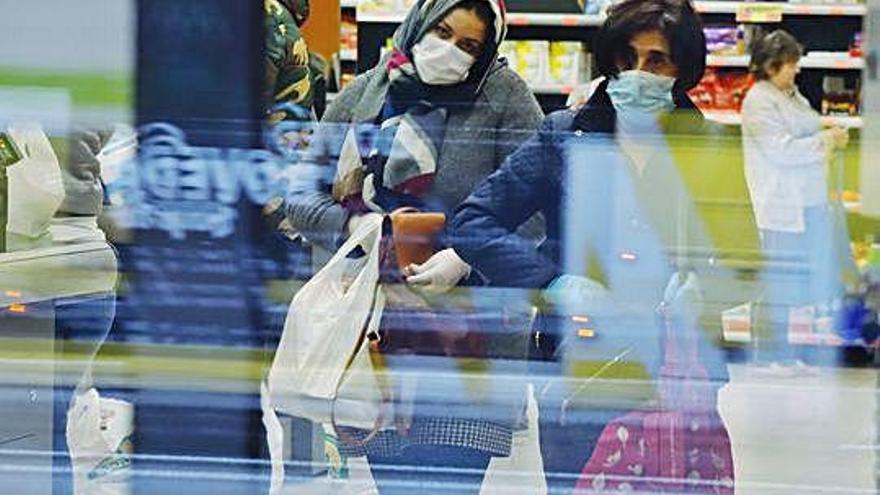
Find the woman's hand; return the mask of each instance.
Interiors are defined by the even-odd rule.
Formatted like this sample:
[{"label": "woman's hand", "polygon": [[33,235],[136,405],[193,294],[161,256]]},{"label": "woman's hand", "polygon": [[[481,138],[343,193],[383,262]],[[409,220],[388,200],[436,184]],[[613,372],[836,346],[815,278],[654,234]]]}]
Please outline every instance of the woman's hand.
[{"label": "woman's hand", "polygon": [[460,258],[452,248],[441,251],[435,254],[427,261],[421,265],[413,264],[405,268],[404,273],[408,284],[421,286],[429,292],[442,293],[449,291],[470,274],[472,268]]},{"label": "woman's hand", "polygon": [[849,142],[849,134],[847,129],[835,126],[824,131],[828,137],[828,139],[832,146],[832,149],[837,150],[841,150],[846,148]]}]

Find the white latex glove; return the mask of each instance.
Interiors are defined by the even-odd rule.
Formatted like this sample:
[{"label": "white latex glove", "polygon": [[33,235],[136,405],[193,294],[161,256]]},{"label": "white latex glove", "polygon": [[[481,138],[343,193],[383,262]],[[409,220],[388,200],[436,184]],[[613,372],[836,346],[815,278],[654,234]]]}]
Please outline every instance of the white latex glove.
[{"label": "white latex glove", "polygon": [[423,286],[425,290],[441,293],[449,290],[456,286],[460,281],[470,275],[471,267],[461,259],[453,249],[449,248],[436,253],[427,261],[420,265],[411,265],[405,269],[406,280],[408,284]]},{"label": "white latex glove", "polygon": [[608,308],[610,296],[606,288],[599,283],[586,277],[570,275],[562,275],[552,282],[545,292],[545,296],[549,302],[572,313],[582,313],[593,315]]}]

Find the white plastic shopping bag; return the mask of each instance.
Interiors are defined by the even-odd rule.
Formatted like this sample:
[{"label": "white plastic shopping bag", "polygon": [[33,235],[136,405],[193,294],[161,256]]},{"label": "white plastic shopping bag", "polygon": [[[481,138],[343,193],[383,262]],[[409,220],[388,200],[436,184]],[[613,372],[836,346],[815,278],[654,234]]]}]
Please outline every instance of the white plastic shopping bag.
[{"label": "white plastic shopping bag", "polygon": [[[377,332],[385,302],[384,294],[379,286],[379,263],[383,216],[371,213],[324,267],[298,291],[291,303],[280,342],[266,382],[261,389],[261,403],[272,465],[271,494],[281,494],[284,480],[283,449],[283,432],[275,410],[323,424],[351,426],[374,431],[390,423],[393,418],[387,413],[380,382],[372,363],[367,336]],[[362,256],[352,256],[360,248]]]},{"label": "white plastic shopping bag", "polygon": [[60,165],[48,139],[38,124],[16,124],[8,127],[8,132],[23,156],[22,160],[7,168],[9,194],[8,195],[8,215],[7,232],[10,237],[9,250],[26,249],[32,247],[31,243],[48,238],[50,222],[64,199],[64,189]]},{"label": "white plastic shopping bag", "polygon": [[[378,284],[382,216],[374,214],[368,217],[321,270],[295,295],[289,309],[281,339],[268,375],[267,388],[273,407],[288,414],[317,422],[371,429],[375,427],[383,407],[380,386],[370,359],[367,335],[377,332],[384,304],[384,296]],[[359,247],[365,255],[354,259],[348,256]]]},{"label": "white plastic shopping bag", "polygon": [[132,404],[126,401],[101,397],[94,387],[86,390],[76,389],[67,414],[66,437],[72,463],[75,495],[125,495],[131,493],[129,481],[132,465],[132,447],[131,438],[134,428],[134,409]]},{"label": "white plastic shopping bag", "polygon": [[527,409],[526,407],[528,426],[526,430],[515,432],[512,440],[511,453],[509,457],[493,457],[488,467],[482,484],[481,495],[507,495],[511,494],[546,495],[548,490],[544,471],[543,460],[540,447],[539,424],[539,413],[533,385],[529,384],[528,388]]}]

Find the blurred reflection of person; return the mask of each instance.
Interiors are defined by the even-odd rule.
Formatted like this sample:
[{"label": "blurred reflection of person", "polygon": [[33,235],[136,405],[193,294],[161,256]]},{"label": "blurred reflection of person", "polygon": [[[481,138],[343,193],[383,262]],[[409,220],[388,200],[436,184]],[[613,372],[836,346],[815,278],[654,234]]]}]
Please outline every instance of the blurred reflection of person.
[{"label": "blurred reflection of person", "polygon": [[[99,225],[104,203],[104,191],[99,154],[110,140],[113,133],[112,129],[91,130],[81,129],[72,132],[68,140],[66,159],[62,160],[62,176],[65,192],[65,198],[58,211],[52,225],[53,240],[54,244],[72,244],[88,242],[107,242],[107,237]],[[110,331],[115,315],[115,294],[99,297],[92,296],[76,305],[59,307],[56,311],[60,338],[83,339],[97,343],[102,342]]]},{"label": "blurred reflection of person", "polygon": [[[567,350],[566,318],[541,322],[539,357],[557,362],[567,353],[582,366],[594,360],[613,368],[616,361],[638,363],[640,380],[656,377],[663,352],[654,316],[654,308],[666,295],[671,300],[690,297],[663,294],[675,270],[666,253],[669,246],[681,246],[680,229],[689,230],[686,246],[707,242],[702,236],[671,149],[674,135],[685,135],[685,146],[701,149],[691,134],[706,134],[710,129],[686,93],[701,80],[705,66],[706,48],[701,21],[690,2],[679,0],[627,0],[615,6],[595,37],[594,56],[603,79],[583,106],[550,114],[534,136],[511,155],[501,168],[486,179],[458,209],[452,224],[455,251],[493,285],[540,288],[562,307],[572,303],[592,317],[595,338],[584,343],[588,358]],[[588,406],[574,414],[567,406],[571,399],[602,400],[594,395],[588,378],[571,386],[583,391],[581,398],[553,392],[568,385],[548,383],[541,398],[541,444],[545,470],[551,490],[571,491],[607,421],[645,403],[651,392],[631,403],[612,393],[612,406]],[[591,233],[592,255],[597,258],[604,284],[579,274],[564,274],[567,244],[574,230]],[[515,233],[519,225],[538,211],[543,213],[547,226],[546,238],[539,246]],[[720,352],[707,337],[700,342],[703,364],[710,368],[714,380],[726,380],[726,369]],[[595,316],[610,310],[622,317],[603,321]],[[609,368],[610,373],[597,378],[626,377]],[[572,204],[588,205],[583,209],[568,211]],[[682,222],[680,212],[689,216]]]},{"label": "blurred reflection of person", "polygon": [[[498,0],[421,0],[414,5],[395,34],[392,51],[381,59],[380,63],[345,87],[328,109],[313,138],[306,162],[326,172],[315,188],[292,191],[286,199],[289,227],[312,242],[333,251],[358,225],[366,211],[391,212],[401,207],[413,207],[426,212],[451,213],[481,180],[498,168],[506,157],[535,130],[543,115],[527,84],[498,57],[498,49],[506,34],[504,3]],[[393,493],[399,477],[412,476],[421,483],[442,476],[453,483],[465,482],[461,491],[452,491],[448,484],[435,488],[438,493],[476,493],[491,456],[508,456],[517,408],[511,407],[511,418],[485,418],[475,405],[465,418],[437,403],[430,411],[421,408],[424,398],[437,391],[416,387],[412,412],[397,411],[409,423],[407,427],[385,432],[361,446],[354,442],[339,442],[344,455],[367,455],[380,493]],[[427,264],[408,267],[405,274],[408,287],[436,293],[467,281],[471,271],[452,249],[441,249]],[[414,333],[415,340],[444,329],[436,328]],[[368,432],[346,429],[346,435],[365,438]],[[389,356],[389,365],[394,368],[394,349],[383,349]],[[422,485],[418,493],[434,493]],[[431,347],[427,342],[416,342],[417,347]],[[431,351],[443,354],[442,345]]]},{"label": "blurred reflection of person", "polygon": [[[750,69],[758,81],[744,99],[742,127],[746,177],[763,250],[766,257],[764,302],[770,309],[772,339],[764,344],[773,350],[765,356],[776,356],[785,361],[794,358],[787,336],[789,307],[809,305],[829,305],[841,286],[838,278],[840,253],[834,250],[842,239],[833,239],[832,217],[829,209],[828,168],[834,153],[847,147],[849,139],[847,131],[839,127],[824,128],[819,116],[795,85],[802,49],[796,39],[785,31],[777,30],[761,39],[754,45]],[[809,272],[806,278],[786,276],[778,261],[784,259],[798,261]]]},{"label": "blurred reflection of person", "polygon": [[307,0],[265,0],[264,4],[266,19],[266,56],[265,93],[264,98],[266,107],[271,108],[270,123],[274,124],[287,119],[300,120],[300,112],[293,111],[289,107],[297,107],[305,110],[306,115],[311,114],[313,102],[313,78],[310,67],[310,57],[307,44],[300,30],[301,25],[307,20],[309,13],[309,5]]},{"label": "blurred reflection of person", "polygon": [[[65,197],[52,223],[51,231],[54,245],[73,245],[86,243],[107,242],[107,236],[102,227],[113,226],[101,218],[104,207],[105,194],[102,176],[101,152],[114,136],[111,128],[83,129],[71,131],[64,154],[60,152]],[[85,363],[80,376],[75,376],[76,387],[56,387],[56,404],[66,404],[69,398],[71,409],[79,397],[93,387],[92,376],[93,361],[110,335],[116,315],[116,298],[115,287],[110,287],[106,293],[92,294],[55,302],[56,328],[56,352],[63,354],[68,349],[86,345],[88,349],[78,362]],[[73,476],[82,484],[85,475],[82,471],[83,455],[83,446],[99,442],[101,438],[84,438],[80,426],[68,424],[63,428],[57,428],[54,441],[57,450],[70,450],[70,461],[59,456],[55,462],[59,473],[68,473],[66,462],[72,462],[74,467]],[[65,408],[55,407],[55,425],[65,425],[69,413]],[[109,267],[94,267],[106,271]]]}]

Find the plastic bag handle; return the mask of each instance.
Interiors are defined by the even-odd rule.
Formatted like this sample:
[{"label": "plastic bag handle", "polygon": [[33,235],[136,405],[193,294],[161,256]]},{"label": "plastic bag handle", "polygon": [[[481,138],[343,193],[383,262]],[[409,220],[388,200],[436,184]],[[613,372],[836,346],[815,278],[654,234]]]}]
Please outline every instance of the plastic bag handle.
[{"label": "plastic bag handle", "polygon": [[379,351],[377,346],[378,340],[374,340],[368,335],[371,324],[377,316],[380,307],[384,307],[385,299],[380,285],[376,283],[371,304],[370,315],[365,322],[355,348],[356,350],[350,357],[345,367],[346,371],[338,383],[331,403],[330,412],[331,416],[330,421],[332,426],[339,436],[340,441],[352,445],[363,446],[371,441],[381,430],[386,418],[385,406],[393,401],[390,385],[382,375],[376,375],[382,400],[382,405],[373,426],[365,438],[357,439],[337,427],[336,416],[336,400],[345,375],[353,363],[358,353],[362,351],[363,346],[367,342],[370,359],[374,367],[374,373],[386,368],[384,359]]},{"label": "plastic bag handle", "polygon": [[364,249],[368,255],[372,255],[373,251],[378,251],[380,238],[382,233],[382,226],[384,219],[383,215],[375,213],[368,213],[355,231],[348,238],[325,265],[324,269],[338,262],[352,252],[355,248],[359,247],[372,237],[376,237],[370,250]]}]

